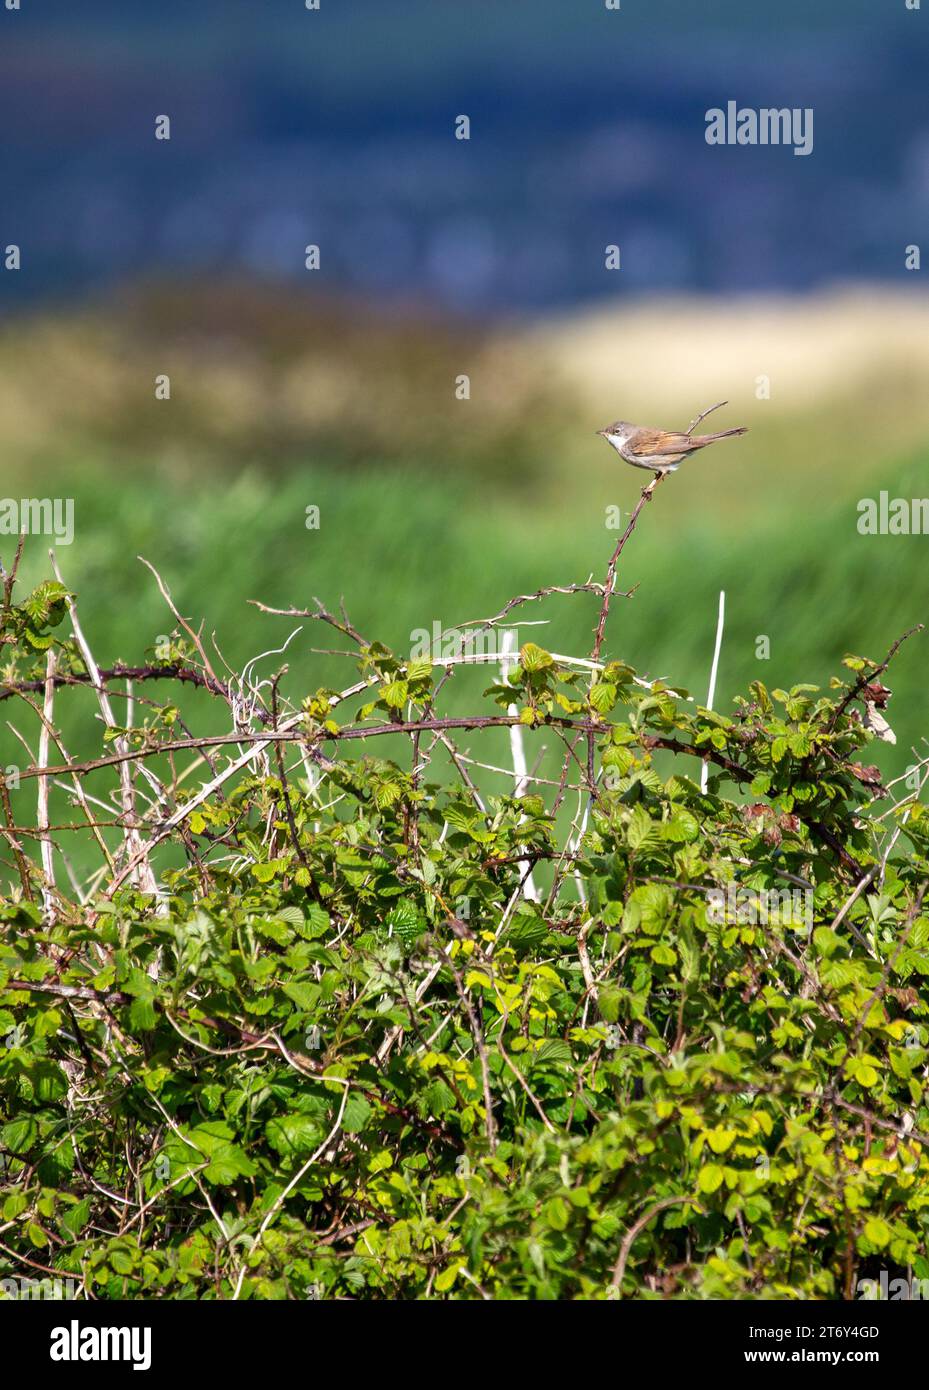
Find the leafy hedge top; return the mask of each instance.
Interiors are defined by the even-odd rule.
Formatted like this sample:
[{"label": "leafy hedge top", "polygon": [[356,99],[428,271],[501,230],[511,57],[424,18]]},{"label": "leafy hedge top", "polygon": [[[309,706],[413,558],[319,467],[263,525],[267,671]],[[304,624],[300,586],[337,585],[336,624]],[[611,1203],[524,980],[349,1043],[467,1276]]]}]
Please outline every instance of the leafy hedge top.
[{"label": "leafy hedge top", "polygon": [[[53,756],[2,786],[8,892],[0,918],[0,1278],[70,1276],[93,1297],[362,1298],[855,1297],[860,1280],[884,1268],[929,1277],[929,1109],[927,1105],[929,812],[908,787],[896,803],[862,759],[885,665],[851,657],[830,690],[753,688],[730,715],[711,712],[614,660],[591,672],[528,643],[479,716],[454,720],[439,713],[448,667],[395,655],[318,609],[358,645],[359,681],[347,691],[318,690],[297,710],[279,708],[277,689],[221,680],[183,621],[171,649],[132,677],[196,681],[236,718],[232,733],[194,738],[174,705],[147,704],[142,729],[109,724],[104,754],[71,767],[92,819],[91,792],[122,811],[96,832],[107,859],[88,892],[61,874],[60,831],[24,827],[20,805]],[[56,736],[49,700],[63,684],[91,685],[92,660],[65,587],[49,582],[18,606],[8,585],[2,617],[5,691],[28,699]],[[490,795],[459,752],[457,731],[518,724],[532,753],[540,731],[564,744],[560,777],[525,781],[518,795]],[[212,791],[199,796],[178,761],[191,748]],[[92,676],[114,698],[126,668]],[[700,756],[712,769],[705,792],[690,777]],[[75,634],[62,641],[57,628],[70,610]]]}]

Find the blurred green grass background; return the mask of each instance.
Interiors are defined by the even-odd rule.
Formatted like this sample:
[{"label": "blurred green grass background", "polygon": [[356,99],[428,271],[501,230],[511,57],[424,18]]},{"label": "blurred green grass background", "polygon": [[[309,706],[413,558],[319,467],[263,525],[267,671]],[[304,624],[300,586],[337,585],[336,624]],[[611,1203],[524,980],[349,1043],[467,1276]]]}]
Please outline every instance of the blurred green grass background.
[{"label": "blurred green grass background", "polygon": [[[715,705],[725,711],[754,678],[773,686],[827,682],[849,651],[881,659],[900,632],[927,619],[927,536],[861,536],[856,528],[859,497],[917,497],[926,491],[929,420],[918,349],[922,307],[884,298],[754,306],[682,303],[656,317],[647,307],[531,326],[448,325],[417,316],[380,318],[366,308],[230,286],[189,292],[151,288],[82,312],[22,320],[0,334],[0,440],[7,460],[5,494],[74,497],[75,540],[57,555],[99,664],[138,663],[174,625],[140,554],[157,566],[182,613],[210,634],[234,669],[303,628],[283,657],[268,657],[263,672],[290,666],[282,687],[294,700],[322,685],[348,685],[355,675],[352,660],[311,651],[343,644],[321,623],[259,613],[250,598],[276,607],[344,604],[360,632],[407,653],[413,630],[491,616],[513,595],[602,577],[618,533],[606,526],[607,508],[632,509],[646,476],[621,466],[593,431],[617,415],[683,428],[697,410],[728,394],[718,427],[747,422],[750,432],[685,467],[658,491],[623,556],[617,587],[635,592],[613,604],[606,651],[705,700],[720,588],[727,593],[727,618]],[[926,636],[907,642],[892,668],[890,717],[898,745],[875,744],[867,756],[892,777],[924,753]],[[588,655],[599,604],[593,595],[571,595],[517,609],[520,637],[562,652]],[[101,737],[87,692],[61,692],[56,711],[73,752],[91,753]],[[458,675],[446,691],[449,712],[473,711],[492,673],[482,668]],[[180,700],[198,732],[226,728],[228,717],[193,695]],[[45,538],[27,544],[19,594],[48,573]],[[463,737],[473,755],[510,766],[505,734]],[[36,716],[6,700],[3,715],[37,740]],[[0,750],[4,763],[23,763],[23,749],[4,728]],[[171,374],[171,401],[154,401],[157,373]],[[772,399],[756,400],[756,377],[768,365]],[[471,376],[471,400],[456,400],[455,381],[464,372]],[[320,507],[320,529],[306,528],[306,507]],[[770,638],[770,660],[755,656],[760,635]],[[139,694],[166,700],[168,688],[153,684]]]}]

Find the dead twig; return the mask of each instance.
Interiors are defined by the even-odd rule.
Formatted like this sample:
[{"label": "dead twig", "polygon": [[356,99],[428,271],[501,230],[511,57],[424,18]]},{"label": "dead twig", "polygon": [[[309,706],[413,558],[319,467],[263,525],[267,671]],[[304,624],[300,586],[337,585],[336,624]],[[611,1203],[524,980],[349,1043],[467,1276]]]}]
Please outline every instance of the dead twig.
[{"label": "dead twig", "polygon": [[691,435],[696,427],[710,414],[728,404],[728,401],[721,401],[709,407],[700,413],[691,423],[686,432],[687,435]]},{"label": "dead twig", "polygon": [[698,1211],[704,1211],[699,1202],[692,1196],[669,1196],[655,1203],[634,1223],[627,1233],[622,1243],[613,1271],[610,1286],[617,1291],[615,1297],[621,1298],[621,1287],[630,1250],[636,1238],[655,1216],[674,1205],[691,1205]]}]

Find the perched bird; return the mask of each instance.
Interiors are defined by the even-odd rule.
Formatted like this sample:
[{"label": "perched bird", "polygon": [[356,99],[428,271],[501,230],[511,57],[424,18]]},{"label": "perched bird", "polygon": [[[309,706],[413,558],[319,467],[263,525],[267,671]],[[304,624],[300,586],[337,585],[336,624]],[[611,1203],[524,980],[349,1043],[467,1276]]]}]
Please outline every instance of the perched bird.
[{"label": "perched bird", "polygon": [[720,439],[745,434],[747,427],[737,427],[706,435],[695,435],[691,431],[703,416],[699,416],[688,432],[684,433],[637,426],[625,421],[617,421],[598,431],[628,464],[654,472],[656,476],[675,471],[683,460],[696,451]]}]

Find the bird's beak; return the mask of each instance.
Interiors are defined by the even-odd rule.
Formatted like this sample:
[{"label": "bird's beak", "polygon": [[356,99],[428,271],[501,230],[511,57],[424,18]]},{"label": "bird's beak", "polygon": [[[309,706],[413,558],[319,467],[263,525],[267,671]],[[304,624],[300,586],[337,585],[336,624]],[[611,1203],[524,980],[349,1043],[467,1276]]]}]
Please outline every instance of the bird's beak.
[{"label": "bird's beak", "polygon": [[596,435],[601,436],[606,436],[608,432],[606,428],[603,428],[596,431]]}]

